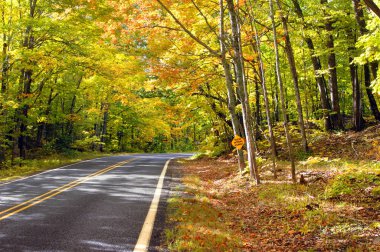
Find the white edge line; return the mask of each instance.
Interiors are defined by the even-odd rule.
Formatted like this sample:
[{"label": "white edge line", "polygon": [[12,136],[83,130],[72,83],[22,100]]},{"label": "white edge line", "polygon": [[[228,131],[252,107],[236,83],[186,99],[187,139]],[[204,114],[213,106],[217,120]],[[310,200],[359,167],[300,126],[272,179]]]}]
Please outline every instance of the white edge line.
[{"label": "white edge line", "polygon": [[144,252],[148,251],[150,241],[155,221],[156,216],[158,209],[159,203],[164,181],[168,166],[170,162],[173,158],[167,161],[161,173],[155,192],[154,196],[149,209],[148,213],[146,217],[142,228],[140,232],[138,240],[133,251],[134,252]]},{"label": "white edge line", "polygon": [[40,175],[65,168],[82,163],[83,163],[99,159],[103,158],[104,157],[101,157],[97,158],[86,160],[81,161],[77,162],[67,165],[63,166],[48,170],[40,172],[36,174],[29,176],[28,176],[21,178],[9,181],[10,182],[1,182],[0,180],[0,187],[11,184],[17,182],[29,179]]}]

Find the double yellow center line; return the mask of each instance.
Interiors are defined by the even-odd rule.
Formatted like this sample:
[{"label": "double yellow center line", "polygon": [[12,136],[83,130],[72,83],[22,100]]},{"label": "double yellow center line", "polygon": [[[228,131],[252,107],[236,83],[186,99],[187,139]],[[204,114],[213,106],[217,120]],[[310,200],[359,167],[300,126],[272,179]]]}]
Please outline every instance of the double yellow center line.
[{"label": "double yellow center line", "polygon": [[126,160],[105,168],[89,175],[79,179],[73,181],[60,187],[56,188],[36,197],[26,201],[7,209],[0,212],[0,221],[1,221],[13,215],[23,211],[31,207],[47,200],[48,199],[53,197],[81,184],[91,179],[92,178],[103,174],[119,167],[125,164],[137,159],[136,157],[132,159]]}]

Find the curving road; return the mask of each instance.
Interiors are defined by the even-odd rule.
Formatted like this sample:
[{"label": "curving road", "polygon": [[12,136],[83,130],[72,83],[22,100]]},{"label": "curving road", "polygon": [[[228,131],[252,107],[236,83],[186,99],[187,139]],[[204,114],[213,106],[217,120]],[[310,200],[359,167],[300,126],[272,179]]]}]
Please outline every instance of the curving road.
[{"label": "curving road", "polygon": [[[191,156],[186,154],[158,154],[154,155],[140,154],[98,158],[59,168],[6,184],[0,184],[0,251],[146,251],[150,244],[158,242],[151,238],[151,226],[156,223],[153,233],[154,238],[157,225],[162,219],[163,209],[158,206],[159,199],[163,202],[168,193],[167,188],[159,189],[165,176],[165,167],[170,159]],[[151,247],[149,251],[155,250]]]}]

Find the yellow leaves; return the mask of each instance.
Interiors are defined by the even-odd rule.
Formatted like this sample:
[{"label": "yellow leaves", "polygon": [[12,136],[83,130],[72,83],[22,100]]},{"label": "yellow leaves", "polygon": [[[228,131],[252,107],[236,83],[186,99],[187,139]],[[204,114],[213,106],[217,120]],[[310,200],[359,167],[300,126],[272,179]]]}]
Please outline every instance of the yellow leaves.
[{"label": "yellow leaves", "polygon": [[4,106],[10,108],[15,109],[19,108],[20,104],[19,103],[12,100],[9,100],[11,101],[7,101],[4,105],[6,105]]},{"label": "yellow leaves", "polygon": [[88,114],[99,114],[102,112],[97,108],[89,108],[87,111]]},{"label": "yellow leaves", "polygon": [[327,157],[317,157],[319,156],[313,157],[312,156],[310,157],[305,161],[299,162],[303,165],[312,165],[317,164],[321,162],[328,162],[329,160],[329,158]]},{"label": "yellow leaves", "polygon": [[44,123],[48,121],[47,117],[45,116],[41,116],[37,118],[37,122],[40,123]]}]

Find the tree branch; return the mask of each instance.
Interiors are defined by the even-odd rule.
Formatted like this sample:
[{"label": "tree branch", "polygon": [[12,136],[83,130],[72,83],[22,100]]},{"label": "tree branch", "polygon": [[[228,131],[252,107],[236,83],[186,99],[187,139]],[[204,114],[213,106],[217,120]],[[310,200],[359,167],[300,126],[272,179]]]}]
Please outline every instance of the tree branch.
[{"label": "tree branch", "polygon": [[161,0],[156,0],[173,19],[183,30],[186,33],[194,40],[199,44],[209,51],[209,52],[215,56],[219,57],[220,56],[218,52],[212,49],[212,48],[202,41],[197,37],[188,29],[183,25],[179,19],[177,19],[175,15],[163,4]]},{"label": "tree branch", "polygon": [[369,8],[380,18],[380,8],[375,4],[373,0],[363,0],[364,2],[367,6]]}]

